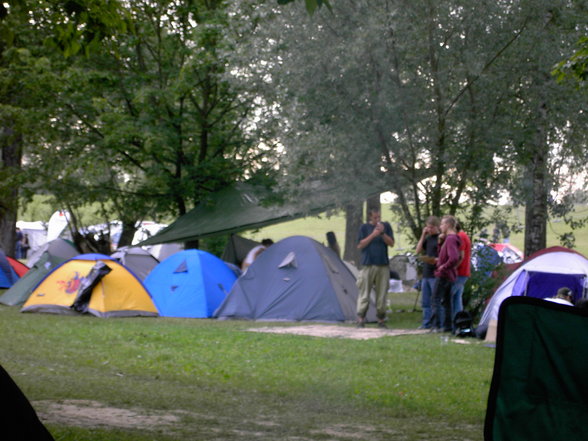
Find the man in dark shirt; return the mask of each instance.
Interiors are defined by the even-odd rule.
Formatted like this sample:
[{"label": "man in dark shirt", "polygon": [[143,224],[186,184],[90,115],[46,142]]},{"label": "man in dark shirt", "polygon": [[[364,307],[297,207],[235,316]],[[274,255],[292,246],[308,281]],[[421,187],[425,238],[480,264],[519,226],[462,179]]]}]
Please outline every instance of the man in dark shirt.
[{"label": "man in dark shirt", "polygon": [[387,307],[386,299],[389,283],[389,264],[387,246],[394,246],[394,238],[392,228],[388,222],[381,222],[381,212],[372,208],[369,212],[369,222],[364,224],[360,228],[358,236],[358,247],[361,251],[361,268],[357,282],[359,293],[357,308],[358,322],[358,327],[365,327],[365,318],[369,305],[370,290],[374,287],[376,294],[376,312],[379,327],[386,328],[385,320]]},{"label": "man in dark shirt", "polygon": [[430,216],[426,221],[420,238],[416,248],[416,254],[424,253],[423,264],[423,270],[421,284],[421,300],[423,312],[422,323],[420,329],[430,329],[432,326],[432,310],[431,301],[433,292],[435,288],[436,279],[434,273],[436,267],[434,262],[438,255],[438,244],[440,220],[435,216]]},{"label": "man in dark shirt", "polygon": [[24,236],[22,231],[17,226],[16,231],[15,254],[15,258],[19,259],[23,258],[22,253],[23,238]]}]

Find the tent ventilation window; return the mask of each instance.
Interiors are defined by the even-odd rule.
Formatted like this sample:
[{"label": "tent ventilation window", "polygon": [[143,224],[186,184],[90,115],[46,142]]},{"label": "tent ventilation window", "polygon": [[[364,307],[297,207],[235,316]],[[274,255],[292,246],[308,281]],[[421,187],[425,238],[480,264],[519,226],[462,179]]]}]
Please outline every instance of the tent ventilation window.
[{"label": "tent ventilation window", "polygon": [[174,273],[179,273],[188,272],[188,269],[186,261],[184,260],[174,271]]},{"label": "tent ventilation window", "polygon": [[290,252],[283,260],[278,266],[278,268],[284,269],[285,268],[298,268],[296,257],[294,252]]}]

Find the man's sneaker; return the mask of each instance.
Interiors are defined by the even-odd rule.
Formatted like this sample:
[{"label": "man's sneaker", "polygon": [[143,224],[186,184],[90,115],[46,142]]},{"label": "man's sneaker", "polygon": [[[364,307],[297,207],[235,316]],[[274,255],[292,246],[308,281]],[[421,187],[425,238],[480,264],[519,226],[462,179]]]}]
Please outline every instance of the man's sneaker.
[{"label": "man's sneaker", "polygon": [[365,328],[365,322],[361,320],[357,322],[356,327],[359,328]]},{"label": "man's sneaker", "polygon": [[378,322],[378,328],[386,329],[388,328],[385,322]]}]

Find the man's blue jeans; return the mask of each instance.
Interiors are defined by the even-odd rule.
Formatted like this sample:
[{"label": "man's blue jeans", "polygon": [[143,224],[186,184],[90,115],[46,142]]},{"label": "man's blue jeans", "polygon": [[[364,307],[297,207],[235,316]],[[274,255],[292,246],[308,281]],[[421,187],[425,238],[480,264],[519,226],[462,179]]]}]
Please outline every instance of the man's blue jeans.
[{"label": "man's blue jeans", "polygon": [[433,314],[432,323],[432,327],[447,332],[451,332],[451,289],[453,284],[454,283],[447,278],[442,277],[436,279],[435,287],[432,298]]},{"label": "man's blue jeans", "polygon": [[432,328],[431,318],[432,320],[432,297],[435,286],[436,279],[434,277],[430,278],[423,278],[421,282],[422,307],[423,311],[422,323],[421,327],[427,329]]},{"label": "man's blue jeans", "polygon": [[465,285],[469,277],[465,276],[458,276],[453,285],[451,291],[451,308],[452,328],[454,328],[453,324],[453,320],[458,312],[463,311],[463,294]]}]

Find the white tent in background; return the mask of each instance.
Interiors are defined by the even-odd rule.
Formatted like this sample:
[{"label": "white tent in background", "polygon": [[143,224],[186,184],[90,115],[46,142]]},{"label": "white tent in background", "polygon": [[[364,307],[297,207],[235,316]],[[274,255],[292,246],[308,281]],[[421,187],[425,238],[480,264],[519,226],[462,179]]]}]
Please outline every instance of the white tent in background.
[{"label": "white tent in background", "polygon": [[[181,243],[164,243],[160,244],[143,246],[142,248],[149,251],[152,255],[160,261],[164,260],[168,257],[184,249],[183,244]],[[167,226],[167,224],[159,224],[154,222],[144,221],[137,230],[132,241],[133,245],[140,243],[152,236]]]},{"label": "white tent in background", "polygon": [[27,235],[29,247],[28,254],[29,256],[41,247],[47,242],[47,233],[46,228],[43,222],[39,221],[32,222],[20,221],[16,221],[16,227],[20,229],[22,233]]},{"label": "white tent in background", "polygon": [[70,216],[69,217],[69,212],[63,210],[59,210],[54,212],[49,221],[47,229],[47,235],[46,239],[48,243],[49,242],[59,237],[66,228],[68,224]]},{"label": "white tent in background", "polygon": [[146,249],[160,261],[164,260],[168,257],[184,249],[182,244],[168,243],[170,244],[162,244],[147,246],[142,247]]}]

